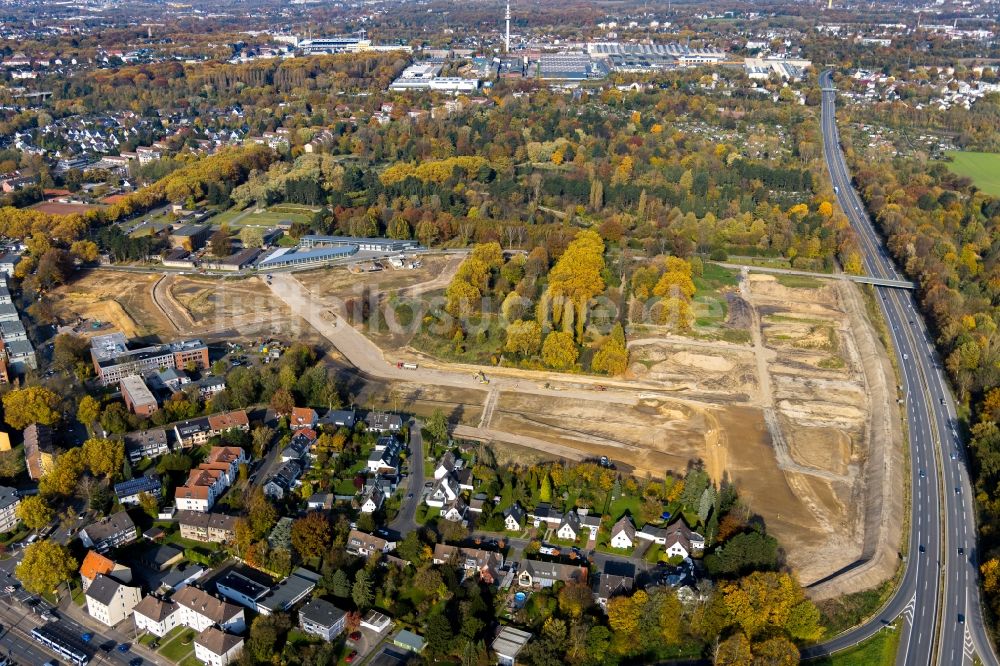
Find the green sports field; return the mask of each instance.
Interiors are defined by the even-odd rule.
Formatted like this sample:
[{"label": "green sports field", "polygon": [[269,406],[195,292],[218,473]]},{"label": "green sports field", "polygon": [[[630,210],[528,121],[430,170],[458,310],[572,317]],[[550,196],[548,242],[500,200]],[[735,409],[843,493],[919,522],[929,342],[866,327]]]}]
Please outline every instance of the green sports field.
[{"label": "green sports field", "polygon": [[949,169],[959,175],[971,178],[977,187],[984,192],[1000,198],[1000,154],[990,153],[955,151],[948,151],[946,154],[954,160],[947,163]]}]

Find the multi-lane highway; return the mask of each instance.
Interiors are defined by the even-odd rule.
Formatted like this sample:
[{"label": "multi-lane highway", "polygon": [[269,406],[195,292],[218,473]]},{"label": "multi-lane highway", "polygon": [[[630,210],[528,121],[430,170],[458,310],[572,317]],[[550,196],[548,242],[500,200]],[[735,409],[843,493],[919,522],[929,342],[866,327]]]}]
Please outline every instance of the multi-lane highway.
[{"label": "multi-lane highway", "polygon": [[[898,664],[971,664],[974,654],[990,666],[998,663],[982,618],[977,580],[975,519],[972,492],[957,431],[955,406],[948,390],[943,369],[911,292],[887,287],[875,287],[879,305],[886,320],[899,367],[910,455],[911,503],[907,562],[899,588],[880,614],[867,623],[805,653],[808,657],[845,648],[885,628],[898,617],[903,618]],[[824,154],[838,200],[858,236],[864,255],[864,266],[870,277],[902,280],[853,187],[840,145],[835,115],[836,92],[830,70],[821,74]]]}]

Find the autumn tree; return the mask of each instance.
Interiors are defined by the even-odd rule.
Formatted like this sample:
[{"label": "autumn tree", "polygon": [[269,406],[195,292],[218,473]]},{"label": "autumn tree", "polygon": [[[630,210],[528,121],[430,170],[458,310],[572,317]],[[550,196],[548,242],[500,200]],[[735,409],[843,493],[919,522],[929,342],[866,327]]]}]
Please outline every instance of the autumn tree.
[{"label": "autumn tree", "polygon": [[16,516],[31,530],[38,530],[52,523],[55,513],[49,502],[39,495],[33,495],[22,498],[15,511]]},{"label": "autumn tree", "polygon": [[26,468],[23,452],[23,447],[20,446],[7,451],[0,451],[0,477],[7,478],[14,478],[21,474]]},{"label": "autumn tree", "polygon": [[294,520],[291,529],[291,537],[292,545],[302,558],[308,559],[321,556],[330,546],[331,537],[329,520],[320,512],[313,511],[300,518]]},{"label": "autumn tree", "polygon": [[573,316],[576,342],[582,342],[586,319],[586,306],[589,300],[604,291],[605,285],[603,274],[605,263],[603,255],[605,247],[603,241],[597,231],[585,230],[580,232],[568,246],[549,274],[549,283],[546,293],[550,306],[553,323],[558,326],[565,315]]},{"label": "autumn tree", "polygon": [[766,572],[755,572],[737,581],[722,585],[720,589],[731,621],[752,639],[777,629],[785,631],[793,639],[807,641],[817,641],[823,632],[818,609],[806,597],[797,582],[788,573]]},{"label": "autumn tree", "polygon": [[571,368],[577,360],[579,352],[573,340],[572,334],[560,331],[552,331],[546,337],[542,349],[542,360],[547,366],[559,370],[566,370]]},{"label": "autumn tree", "polygon": [[255,457],[262,458],[275,433],[274,429],[264,425],[260,425],[255,427],[251,434],[252,448]]},{"label": "autumn tree", "polygon": [[448,422],[447,418],[442,410],[439,408],[432,413],[431,418],[427,421],[426,428],[428,434],[434,443],[441,443],[447,440],[448,436]]},{"label": "autumn tree", "polygon": [[77,410],[77,419],[90,431],[101,415],[101,407],[100,402],[90,395],[85,395],[80,399]]},{"label": "autumn tree", "polygon": [[276,523],[278,516],[277,510],[259,487],[255,487],[251,492],[247,502],[247,511],[249,526],[255,538],[259,538],[266,534]]},{"label": "autumn tree", "polygon": [[507,327],[507,336],[504,348],[508,352],[521,354],[525,356],[530,356],[538,352],[541,345],[541,326],[535,321],[522,320],[510,323]]},{"label": "autumn tree", "polygon": [[59,420],[60,414],[58,410],[59,398],[57,394],[47,388],[36,386],[29,386],[24,388],[14,389],[5,394],[2,399],[6,422],[15,429],[22,430],[32,424],[51,426]]},{"label": "autumn tree", "polygon": [[42,495],[56,495],[69,496],[75,491],[86,466],[85,459],[82,448],[78,447],[66,451],[56,457],[53,467],[41,479],[39,483],[39,490]]},{"label": "autumn tree", "polygon": [[16,568],[17,577],[28,591],[40,594],[47,594],[53,591],[61,584],[71,581],[78,570],[78,563],[65,546],[49,538],[34,543],[25,548],[23,558]]},{"label": "autumn tree", "polygon": [[139,496],[139,505],[146,514],[151,518],[156,519],[159,513],[159,503],[156,497],[146,492],[142,492]]},{"label": "autumn tree", "polygon": [[278,415],[286,416],[290,414],[295,407],[295,400],[290,391],[286,388],[280,388],[273,393],[269,405]]},{"label": "autumn tree", "polygon": [[63,371],[72,371],[78,362],[84,361],[88,355],[90,344],[86,338],[66,333],[58,334],[53,343],[52,364],[55,369]]},{"label": "autumn tree", "polygon": [[591,364],[592,370],[610,375],[620,375],[624,373],[628,366],[629,357],[624,332],[620,323],[616,323],[610,334],[604,341],[594,355]]},{"label": "autumn tree", "polygon": [[212,255],[219,258],[229,256],[232,252],[232,243],[228,227],[224,225],[210,237],[209,243]]},{"label": "autumn tree", "polygon": [[644,641],[642,634],[645,627],[644,610],[650,598],[645,591],[639,590],[631,596],[618,596],[608,600],[607,607],[608,622],[613,632],[615,650],[622,654],[629,654],[640,648]]},{"label": "autumn tree", "polygon": [[560,589],[558,596],[558,600],[560,611],[571,617],[577,618],[583,616],[581,615],[593,606],[593,593],[588,585],[575,583],[568,583]]},{"label": "autumn tree", "polygon": [[713,662],[715,666],[745,666],[753,663],[751,648],[750,643],[746,636],[741,632],[737,632],[720,643],[716,648]]},{"label": "autumn tree", "polygon": [[124,444],[121,439],[91,438],[83,442],[83,457],[87,466],[95,476],[112,476],[118,473],[122,469],[125,457]]}]

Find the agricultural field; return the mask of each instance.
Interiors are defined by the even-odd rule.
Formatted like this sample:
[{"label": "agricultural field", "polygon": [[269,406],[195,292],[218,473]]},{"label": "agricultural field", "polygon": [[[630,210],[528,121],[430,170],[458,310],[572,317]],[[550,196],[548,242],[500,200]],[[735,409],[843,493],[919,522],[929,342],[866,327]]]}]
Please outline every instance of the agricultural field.
[{"label": "agricultural field", "polygon": [[946,163],[949,169],[956,174],[970,178],[980,190],[993,196],[1000,197],[1000,154],[994,153],[955,151],[947,151],[946,155],[952,159]]}]

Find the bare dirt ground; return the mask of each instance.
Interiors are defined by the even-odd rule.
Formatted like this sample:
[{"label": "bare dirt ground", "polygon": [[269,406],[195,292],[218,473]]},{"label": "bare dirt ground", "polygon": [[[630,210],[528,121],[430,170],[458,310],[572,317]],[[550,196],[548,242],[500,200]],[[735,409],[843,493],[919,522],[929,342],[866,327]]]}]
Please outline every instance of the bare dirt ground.
[{"label": "bare dirt ground", "polygon": [[89,336],[120,330],[128,337],[156,336],[163,340],[173,340],[184,337],[245,341],[268,337],[309,342],[325,348],[329,343],[314,330],[290,315],[287,306],[272,296],[264,283],[257,278],[242,280],[221,280],[171,274],[161,275],[96,269],[81,273],[77,279],[49,293],[53,307],[61,323],[74,323],[83,318],[84,324],[76,327],[77,334]]},{"label": "bare dirt ground", "polygon": [[414,269],[394,269],[385,262],[385,270],[373,272],[352,273],[347,267],[339,266],[297,273],[296,278],[312,291],[344,299],[359,296],[365,286],[383,293],[401,292],[408,293],[418,293],[426,289],[415,289],[419,284],[430,289],[445,288],[458,266],[464,258],[464,255],[433,255],[421,257],[421,267]]},{"label": "bare dirt ground", "polygon": [[[891,368],[866,317],[857,286],[841,282],[822,282],[821,288],[786,288],[771,276],[747,275],[739,283],[740,325],[748,328],[749,344],[667,335],[630,340],[632,363],[625,378],[606,379],[491,369],[492,386],[481,386],[471,378],[475,368],[421,360],[420,371],[399,370],[385,359],[407,358],[405,350],[379,350],[331,311],[332,303],[360,280],[384,291],[440,289],[459,262],[455,257],[439,257],[417,270],[354,274],[343,268],[291,276],[276,276],[271,289],[260,280],[203,280],[198,278],[91,271],[53,293],[53,305],[63,321],[99,316],[129,334],[244,339],[267,334],[323,344],[333,360],[349,359],[368,373],[345,388],[355,407],[402,410],[426,416],[440,407],[471,436],[572,460],[607,455],[626,469],[659,477],[701,459],[715,480],[730,479],[786,549],[788,563],[806,586],[865,558],[877,563],[843,582],[824,583],[824,596],[867,588],[892,574],[896,546],[902,511],[898,423],[894,417]],[[293,299],[279,289],[291,289],[299,280],[311,288]]]},{"label": "bare dirt ground", "polygon": [[182,330],[201,333],[231,328],[258,327],[286,320],[291,316],[287,306],[271,297],[270,291],[261,279],[256,277],[239,280],[226,280],[170,275],[164,278],[159,292],[165,298],[157,300],[168,310],[179,314],[172,317]]},{"label": "bare dirt ground", "polygon": [[[171,330],[170,322],[154,304],[151,297],[151,287],[159,279],[158,275],[125,273],[112,271],[90,270],[81,272],[74,281],[53,290],[47,295],[59,321],[65,324],[75,323],[79,319],[85,320],[84,325],[76,327],[77,333],[86,336],[103,334],[113,330],[120,330],[130,337],[168,334]],[[98,321],[102,325],[94,327]]]},{"label": "bare dirt ground", "polygon": [[[701,459],[715,480],[731,479],[786,549],[787,562],[806,586],[873,556],[872,548],[891,553],[898,542],[883,526],[898,525],[902,505],[877,487],[886,481],[871,469],[895,470],[898,462],[885,454],[901,443],[892,428],[891,370],[866,315],[858,286],[836,281],[816,281],[817,286],[786,287],[771,275],[743,275],[737,289],[727,289],[732,316],[727,324],[746,331],[748,343],[649,332],[629,342],[633,360],[624,381],[608,380],[620,395],[615,403],[519,387],[511,378],[472,399],[454,398],[464,433],[477,438],[496,437],[498,441],[570,458],[609,456],[626,469],[659,477]],[[318,272],[318,278],[302,280],[321,300],[353,287],[358,279],[387,292],[404,287],[387,273],[358,276],[342,270]],[[824,583],[824,594],[862,590],[892,574],[892,557],[881,557],[877,568],[844,584]],[[408,358],[411,350],[384,336],[371,336],[385,358]],[[436,275],[413,275],[408,284],[434,287],[447,279],[448,272],[439,268]],[[495,378],[508,373],[495,369],[489,371]],[[419,363],[440,367],[424,356]],[[871,418],[881,414],[874,428]]]}]

